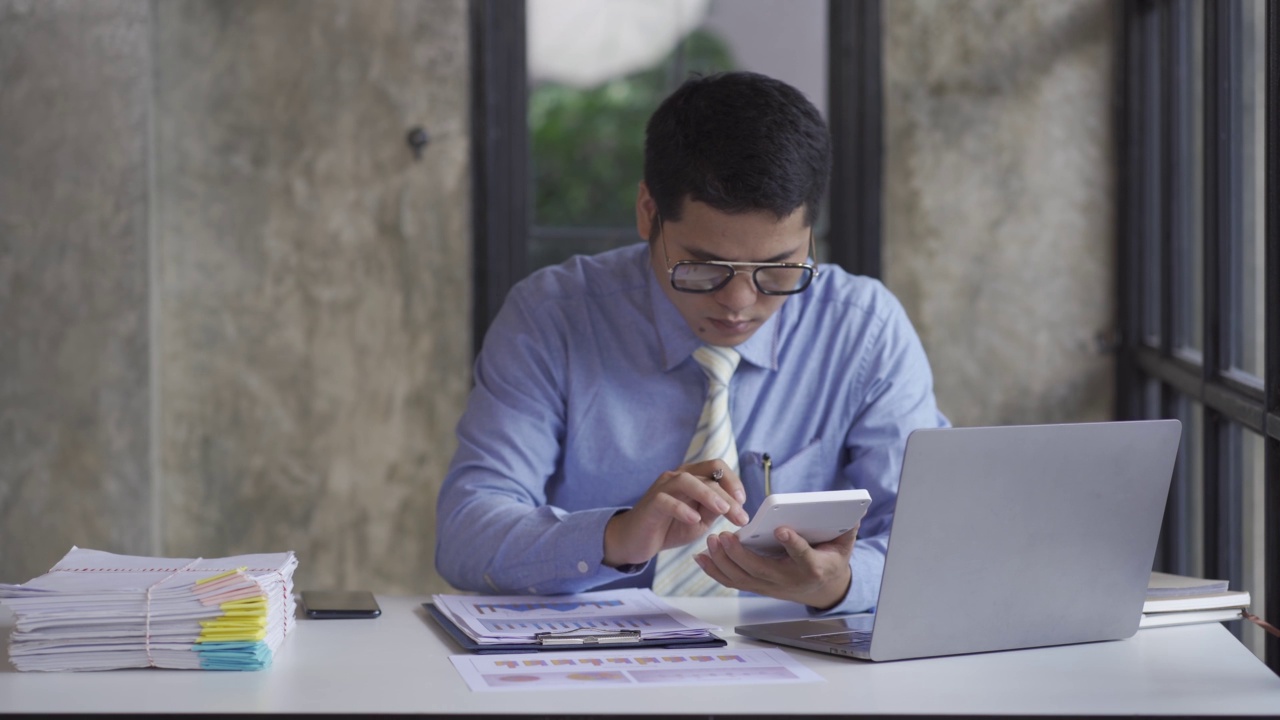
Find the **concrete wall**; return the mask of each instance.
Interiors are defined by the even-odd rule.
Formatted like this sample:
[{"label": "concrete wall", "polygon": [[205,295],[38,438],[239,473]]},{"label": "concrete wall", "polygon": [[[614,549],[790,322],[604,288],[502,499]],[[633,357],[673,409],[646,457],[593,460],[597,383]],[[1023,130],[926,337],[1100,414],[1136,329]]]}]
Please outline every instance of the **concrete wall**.
[{"label": "concrete wall", "polygon": [[886,281],[904,302],[930,354],[942,408],[957,425],[1097,420],[1111,417],[1113,357],[1099,348],[1114,326],[1114,157],[1111,104],[1114,56],[1112,3],[1104,0],[889,0],[885,1],[886,160],[885,253]]},{"label": "concrete wall", "polygon": [[[0,355],[0,581],[19,582],[50,567],[72,544],[121,552],[189,556],[292,549],[299,554],[298,584],[413,592],[445,589],[432,568],[434,497],[453,447],[453,427],[469,386],[470,335],[467,11],[464,0],[281,1],[213,0],[26,3],[0,0]],[[418,161],[404,141],[410,127],[425,128],[433,139]]]},{"label": "concrete wall", "polygon": [[146,3],[111,0],[104,2],[0,2],[0,581],[20,581],[47,569],[74,543],[142,553],[151,547],[152,476],[149,464],[148,193],[149,12]]}]

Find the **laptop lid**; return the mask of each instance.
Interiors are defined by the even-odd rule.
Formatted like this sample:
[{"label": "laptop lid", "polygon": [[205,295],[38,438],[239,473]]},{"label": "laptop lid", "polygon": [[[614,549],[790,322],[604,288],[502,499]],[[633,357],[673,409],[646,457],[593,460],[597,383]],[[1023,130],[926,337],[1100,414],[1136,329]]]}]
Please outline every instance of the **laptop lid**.
[{"label": "laptop lid", "polygon": [[[894,520],[867,659],[891,660],[1130,638],[1138,628],[1181,434],[1178,420],[1137,421],[916,430],[907,441]],[[812,646],[814,632],[793,628]],[[825,650],[859,657],[859,651]]]}]

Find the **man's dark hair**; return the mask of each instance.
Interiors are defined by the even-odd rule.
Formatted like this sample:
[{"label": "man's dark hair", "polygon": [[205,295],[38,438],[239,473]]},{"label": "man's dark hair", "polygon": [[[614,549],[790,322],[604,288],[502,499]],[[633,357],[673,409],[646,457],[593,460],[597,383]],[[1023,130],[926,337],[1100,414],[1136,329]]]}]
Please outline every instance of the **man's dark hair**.
[{"label": "man's dark hair", "polygon": [[829,131],[819,112],[801,92],[786,83],[753,72],[726,72],[688,79],[659,106],[647,123],[644,160],[644,180],[663,220],[679,220],[685,197],[727,213],[767,211],[782,220],[804,205],[806,224],[813,226],[827,183],[831,165]]}]

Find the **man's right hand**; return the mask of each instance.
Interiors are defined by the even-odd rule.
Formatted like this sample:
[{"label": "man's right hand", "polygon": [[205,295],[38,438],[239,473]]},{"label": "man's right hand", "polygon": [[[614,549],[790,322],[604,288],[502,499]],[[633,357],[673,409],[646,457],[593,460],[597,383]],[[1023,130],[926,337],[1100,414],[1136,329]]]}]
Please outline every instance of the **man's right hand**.
[{"label": "man's right hand", "polygon": [[[703,537],[718,517],[723,515],[738,526],[745,525],[749,519],[743,507],[745,493],[740,478],[720,459],[686,465],[662,474],[634,507],[612,517],[606,526],[604,536],[604,564],[611,567],[645,563],[664,549],[682,546]],[[710,479],[718,470],[721,474],[718,481]]]}]

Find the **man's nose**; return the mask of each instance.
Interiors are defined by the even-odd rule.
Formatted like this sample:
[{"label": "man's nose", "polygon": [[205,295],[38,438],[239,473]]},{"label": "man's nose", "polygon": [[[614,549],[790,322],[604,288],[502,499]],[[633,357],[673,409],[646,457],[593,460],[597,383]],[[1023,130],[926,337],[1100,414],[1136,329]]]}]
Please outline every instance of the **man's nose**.
[{"label": "man's nose", "polygon": [[717,291],[715,298],[723,307],[736,311],[748,308],[758,300],[758,291],[754,283],[751,272],[738,271],[726,286]]}]

